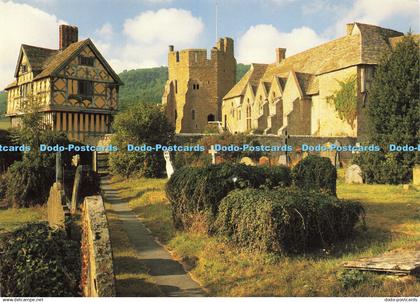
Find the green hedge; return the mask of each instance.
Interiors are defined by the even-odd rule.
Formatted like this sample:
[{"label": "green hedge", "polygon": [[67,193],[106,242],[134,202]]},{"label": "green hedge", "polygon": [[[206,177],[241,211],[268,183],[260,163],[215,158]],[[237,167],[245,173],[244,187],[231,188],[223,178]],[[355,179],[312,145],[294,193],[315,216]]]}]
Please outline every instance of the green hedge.
[{"label": "green hedge", "polygon": [[258,167],[248,166],[241,164],[225,164],[211,165],[204,167],[184,167],[176,170],[166,185],[166,195],[171,203],[173,219],[176,228],[188,228],[191,224],[197,214],[204,214],[210,231],[213,220],[217,214],[219,203],[228,193],[236,188],[258,188],[262,186],[270,188],[278,186],[287,186],[291,185],[291,178],[289,169],[283,166],[273,167]]},{"label": "green hedge", "polygon": [[236,190],[232,192],[221,201],[217,218],[214,225],[217,233],[227,238],[239,246],[254,250],[270,252],[301,253],[313,248],[332,243],[348,237],[352,232],[356,224],[364,215],[364,210],[360,203],[347,201],[341,201],[334,196],[324,193],[311,192],[294,188],[280,188],[275,190],[254,189]]},{"label": "green hedge", "polygon": [[80,296],[79,283],[80,285],[80,267],[81,263],[80,254],[80,248],[78,242],[67,239],[65,232],[60,230],[51,230],[46,223],[38,223],[34,224],[29,224],[24,227],[4,236],[0,242],[0,252],[1,256],[0,277],[1,280],[0,289],[2,296],[11,297],[47,297]]},{"label": "green hedge", "polygon": [[310,155],[299,162],[292,170],[292,174],[294,185],[304,190],[325,191],[331,194],[336,195],[336,185],[337,173],[335,168],[331,163],[330,159],[313,155]]}]

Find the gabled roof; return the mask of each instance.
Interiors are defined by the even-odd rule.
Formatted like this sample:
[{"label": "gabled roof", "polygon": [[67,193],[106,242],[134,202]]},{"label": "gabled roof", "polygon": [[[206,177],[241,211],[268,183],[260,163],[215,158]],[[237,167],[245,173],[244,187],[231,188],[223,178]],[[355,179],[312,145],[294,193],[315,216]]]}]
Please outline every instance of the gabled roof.
[{"label": "gabled roof", "polygon": [[328,42],[283,59],[280,63],[268,64],[253,64],[255,70],[257,67],[259,72],[250,70],[231,90],[223,99],[226,99],[242,95],[248,82],[254,83],[260,81],[267,82],[271,82],[274,76],[278,78],[283,89],[285,84],[284,81],[292,71],[297,73],[296,76],[303,91],[303,93],[309,95],[318,93],[318,84],[316,76],[325,73],[361,64],[378,64],[384,52],[388,50],[404,33],[372,25],[354,22],[356,23],[348,24],[349,32],[345,36]]},{"label": "gabled roof", "polygon": [[[19,66],[24,52],[27,57],[30,65],[34,74],[34,80],[42,79],[43,78],[58,75],[62,68],[82,51],[85,46],[89,46],[99,60],[110,74],[115,81],[121,85],[124,84],[119,77],[103,57],[90,39],[83,40],[73,43],[63,50],[54,50],[22,44],[15,72],[15,77],[18,77]],[[8,88],[12,87],[13,83],[8,86]]]},{"label": "gabled roof", "polygon": [[86,39],[75,43],[70,44],[67,48],[60,52],[56,55],[54,57],[45,69],[39,74],[34,79],[39,79],[45,77],[57,75],[60,70],[70,61],[79,54],[79,53],[85,46],[89,46],[94,53],[107,70],[110,73],[114,80],[120,84],[124,84],[119,77],[96,48],[93,43],[90,39]]},{"label": "gabled roof", "polygon": [[23,44],[22,43],[15,72],[15,77],[18,77],[19,67],[23,54],[25,54],[28,60],[28,62],[31,67],[32,71],[36,74],[43,70],[50,61],[52,57],[56,55],[60,51],[56,50],[44,48]]},{"label": "gabled roof", "polygon": [[259,80],[264,73],[268,65],[266,64],[254,64],[256,63],[252,64],[250,68],[236,85],[228,92],[224,98],[225,99],[227,99],[242,95],[244,94],[248,83],[252,84],[253,85],[258,85],[259,81]]},{"label": "gabled roof", "polygon": [[317,77],[315,75],[306,73],[301,73],[297,72],[296,75],[298,81],[304,95],[311,95],[319,93],[319,86]]}]

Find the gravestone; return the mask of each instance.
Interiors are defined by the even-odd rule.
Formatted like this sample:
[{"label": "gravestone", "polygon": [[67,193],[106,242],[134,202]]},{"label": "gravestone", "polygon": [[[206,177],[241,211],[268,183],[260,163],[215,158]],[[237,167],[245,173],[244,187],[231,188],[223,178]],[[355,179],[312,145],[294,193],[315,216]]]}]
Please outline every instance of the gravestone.
[{"label": "gravestone", "polygon": [[81,155],[77,154],[73,156],[72,159],[72,165],[76,167],[80,164],[80,156]]},{"label": "gravestone", "polygon": [[279,156],[278,163],[279,165],[283,165],[287,166],[288,165],[287,154],[288,153],[283,152],[285,153],[283,153]]},{"label": "gravestone", "polygon": [[216,164],[220,164],[224,162],[224,158],[221,156],[216,156],[215,161]]},{"label": "gravestone", "polygon": [[259,158],[259,165],[268,165],[266,166],[270,165],[270,159],[266,156],[261,156],[263,157]]},{"label": "gravestone", "polygon": [[248,157],[243,157],[240,161],[241,164],[244,164],[250,166],[254,166],[256,165],[252,159]]},{"label": "gravestone", "polygon": [[215,154],[216,156],[217,152],[214,148],[214,145],[211,145],[211,147],[209,151],[208,150],[209,155],[210,153],[212,157],[212,163],[213,165],[216,164],[216,159]]},{"label": "gravestone", "polygon": [[166,171],[168,179],[171,177],[174,172],[174,170],[173,166],[171,162],[170,156],[170,152],[168,151],[164,151],[164,158],[166,162]]},{"label": "gravestone", "polygon": [[415,167],[414,165],[413,172],[413,185],[420,186],[420,165],[416,165]]},{"label": "gravestone", "polygon": [[363,183],[362,172],[361,168],[357,165],[353,164],[346,169],[345,176],[345,183],[348,184],[361,184]]},{"label": "gravestone", "polygon": [[333,150],[329,150],[332,144],[329,142],[327,142],[324,146],[328,148],[329,149],[325,151],[321,151],[320,154],[321,157],[325,157],[330,159],[331,163],[335,166],[336,159],[337,153],[337,151]]},{"label": "gravestone", "polygon": [[57,152],[56,155],[56,182],[62,184],[63,182],[63,167],[61,155],[61,152]]}]

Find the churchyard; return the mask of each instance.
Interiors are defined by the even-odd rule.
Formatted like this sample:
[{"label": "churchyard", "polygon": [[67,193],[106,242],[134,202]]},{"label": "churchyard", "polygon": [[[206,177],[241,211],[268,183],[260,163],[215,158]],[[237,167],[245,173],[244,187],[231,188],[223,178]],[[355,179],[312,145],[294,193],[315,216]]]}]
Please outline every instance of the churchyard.
[{"label": "churchyard", "polygon": [[[157,238],[173,252],[176,258],[184,262],[190,272],[209,292],[213,296],[296,296],[415,296],[420,289],[420,283],[413,277],[398,277],[391,275],[370,272],[348,271],[343,268],[342,263],[349,260],[369,256],[376,256],[388,250],[402,251],[415,249],[420,239],[420,218],[419,208],[420,192],[418,188],[405,191],[402,186],[357,184],[344,184],[344,169],[339,169],[337,185],[337,194],[339,198],[361,202],[366,210],[366,230],[360,225],[355,236],[348,240],[336,244],[327,250],[321,249],[305,255],[283,257],[267,253],[255,253],[240,249],[218,237],[203,235],[199,228],[188,231],[179,231],[174,228],[171,216],[171,208],[165,194],[164,188],[166,180],[157,180],[142,178],[127,179],[116,177],[112,178],[112,185],[119,193],[122,198],[128,200],[130,206]],[[148,281],[150,276],[139,275],[135,278],[140,282]],[[118,230],[112,222],[110,228]],[[116,237],[124,238],[123,232]],[[117,272],[117,289],[119,276]]]}]

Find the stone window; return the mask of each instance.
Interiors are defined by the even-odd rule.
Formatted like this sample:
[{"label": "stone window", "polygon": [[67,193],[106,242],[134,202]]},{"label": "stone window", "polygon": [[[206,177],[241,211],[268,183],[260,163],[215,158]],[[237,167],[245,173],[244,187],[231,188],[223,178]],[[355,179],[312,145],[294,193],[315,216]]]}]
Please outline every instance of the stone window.
[{"label": "stone window", "polygon": [[177,80],[175,80],[174,82],[175,90],[176,95],[178,93],[178,89]]},{"label": "stone window", "polygon": [[247,125],[247,129],[248,131],[251,130],[251,107],[249,104],[246,109],[246,115]]},{"label": "stone window", "polygon": [[24,65],[21,65],[21,71],[22,73],[26,73],[28,70],[28,68],[26,64],[22,64]]},{"label": "stone window", "polygon": [[178,50],[176,53],[176,62],[179,62],[180,61],[179,52]]},{"label": "stone window", "polygon": [[195,110],[193,109],[191,113],[192,113],[192,120],[195,120]]},{"label": "stone window", "polygon": [[209,114],[207,118],[207,121],[210,122],[215,121],[215,115],[211,114]]}]

